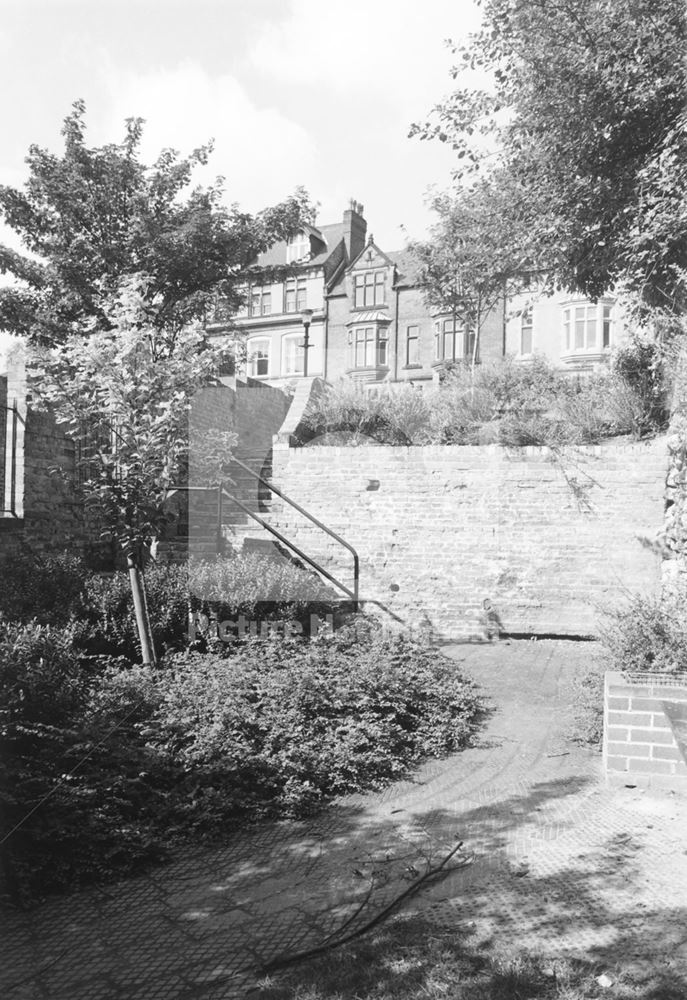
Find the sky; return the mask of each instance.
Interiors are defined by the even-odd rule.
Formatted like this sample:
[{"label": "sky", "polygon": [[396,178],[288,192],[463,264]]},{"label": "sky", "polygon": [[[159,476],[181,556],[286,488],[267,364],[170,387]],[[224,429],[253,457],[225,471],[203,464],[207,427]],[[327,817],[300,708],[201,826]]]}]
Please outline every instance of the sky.
[{"label": "sky", "polygon": [[[444,40],[461,40],[478,25],[479,16],[472,0],[347,0],[342,5],[315,0],[71,0],[0,0],[0,83],[1,103],[0,183],[19,187],[27,177],[24,159],[31,143],[59,152],[62,147],[60,127],[76,98],[86,101],[87,142],[94,146],[122,140],[127,117],[143,117],[146,123],[141,152],[143,162],[152,162],[163,148],[171,147],[185,154],[213,138],[215,148],[207,167],[195,174],[199,184],[224,176],[227,201],[251,213],[278,202],[302,184],[319,207],[317,219],[322,224],[340,221],[351,197],[364,205],[369,231],[384,251],[401,249],[408,238],[423,238],[431,221],[427,192],[447,188],[453,163],[450,151],[440,143],[407,138],[411,122],[424,120],[431,108],[452,90],[451,54]],[[0,228],[0,239],[18,248],[10,233]]]}]

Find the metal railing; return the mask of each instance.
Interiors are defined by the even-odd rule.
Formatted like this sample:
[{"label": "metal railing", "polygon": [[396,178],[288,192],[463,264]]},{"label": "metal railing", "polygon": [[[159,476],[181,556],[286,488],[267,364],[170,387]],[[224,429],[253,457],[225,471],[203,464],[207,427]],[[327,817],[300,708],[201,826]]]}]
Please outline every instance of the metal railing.
[{"label": "metal railing", "polygon": [[290,548],[295,551],[321,573],[352,598],[357,612],[359,599],[359,557],[355,549],[344,539],[277,487],[262,477],[239,459],[233,458],[231,463],[236,465],[246,472],[269,491],[277,495],[286,503],[300,513],[351,553],[353,560],[353,590],[350,589],[297,549],[295,545],[285,538],[270,525],[234,498],[231,498],[254,519],[260,523],[271,533],[278,537]]},{"label": "metal railing", "polygon": [[353,557],[353,588],[346,585],[253,510],[237,497],[228,491],[223,484],[211,487],[201,487],[183,486],[175,487],[170,496],[175,492],[194,492],[217,493],[216,552],[221,555],[224,545],[223,527],[224,511],[224,498],[234,504],[291,551],[350,598],[353,603],[353,609],[357,612],[359,605],[359,558],[355,549],[335,532],[295,501],[284,494],[279,488],[268,482],[238,459],[232,459],[235,463],[273,493],[299,512],[350,552]]}]

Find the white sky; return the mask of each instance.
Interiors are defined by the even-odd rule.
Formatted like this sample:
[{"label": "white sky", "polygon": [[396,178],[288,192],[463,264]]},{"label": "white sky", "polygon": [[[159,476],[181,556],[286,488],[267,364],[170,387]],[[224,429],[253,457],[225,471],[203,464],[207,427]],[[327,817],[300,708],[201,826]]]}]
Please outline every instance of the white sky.
[{"label": "white sky", "polygon": [[224,175],[228,200],[251,212],[278,201],[303,184],[320,207],[319,223],[338,222],[351,196],[364,204],[368,227],[384,250],[398,250],[406,243],[402,225],[411,237],[423,237],[431,220],[425,203],[428,187],[447,187],[453,158],[444,145],[406,138],[411,122],[423,119],[451,88],[451,56],[443,39],[461,39],[478,25],[478,14],[471,0],[347,0],[342,5],[319,0],[60,0],[0,0],[0,92],[2,96],[0,183],[20,185],[25,176],[24,158],[32,142],[59,152],[61,123],[77,97],[86,100],[89,145],[122,140],[124,119],[133,115],[147,119],[141,156],[148,163],[170,145],[184,154],[213,137],[216,143],[205,180]]},{"label": "white sky", "polygon": [[451,90],[450,55],[442,40],[461,37],[476,26],[477,16],[471,0],[351,0],[338,6],[318,0],[194,0],[0,0],[0,85],[3,96],[0,183],[18,183],[24,174],[23,159],[31,142],[60,150],[60,125],[76,97],[87,101],[88,140],[94,144],[122,139],[124,118],[137,115],[147,119],[143,156],[151,160],[163,146],[172,146],[184,153],[214,136],[216,143],[210,173],[226,176],[228,197],[250,212],[278,200],[302,183],[321,204],[320,222],[337,222],[350,196],[362,202],[377,239],[389,251],[403,246],[402,223],[412,236],[423,234],[427,219],[423,195],[430,184],[447,185],[452,155],[440,144],[407,139],[408,128]]}]

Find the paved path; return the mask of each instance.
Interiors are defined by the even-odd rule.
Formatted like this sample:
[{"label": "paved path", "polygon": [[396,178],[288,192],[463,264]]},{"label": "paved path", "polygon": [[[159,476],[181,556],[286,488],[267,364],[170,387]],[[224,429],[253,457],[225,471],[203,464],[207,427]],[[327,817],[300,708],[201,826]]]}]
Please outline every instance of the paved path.
[{"label": "paved path", "polygon": [[414,895],[409,905],[470,934],[472,941],[498,941],[499,947],[591,956],[606,964],[641,965],[660,955],[674,968],[686,971],[687,803],[669,796],[652,797],[635,790],[606,791],[601,782],[599,756],[566,741],[572,677],[594,653],[592,644],[544,642],[492,646],[456,646],[446,651],[482,685],[496,707],[477,746],[444,761],[427,763],[410,781],[398,783],[380,794],[346,798],[311,823],[270,823],[217,849],[187,852],[183,859],[142,877],[52,900],[26,914],[5,913],[0,993],[7,1000],[188,1000],[230,1000],[250,994],[259,970],[276,957],[306,950],[362,926],[461,840],[474,861]]}]

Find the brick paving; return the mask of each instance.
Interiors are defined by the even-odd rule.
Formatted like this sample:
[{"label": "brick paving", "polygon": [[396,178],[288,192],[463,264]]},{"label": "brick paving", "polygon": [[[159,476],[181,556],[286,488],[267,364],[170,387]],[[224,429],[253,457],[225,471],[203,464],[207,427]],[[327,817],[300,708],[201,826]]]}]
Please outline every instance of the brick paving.
[{"label": "brick paving", "polygon": [[313,822],[268,824],[231,839],[224,846],[190,851],[173,863],[144,876],[50,900],[28,912],[3,912],[0,995],[8,1000],[231,1000],[249,995],[263,967],[276,958],[316,947],[363,926],[461,839],[472,863],[425,887],[407,903],[485,944],[498,939],[499,947],[596,958],[606,967],[644,965],[657,957],[687,975],[687,843],[687,800],[602,786],[600,755],[574,745],[567,737],[572,677],[594,653],[593,645],[544,641],[449,648],[446,652],[482,685],[495,708],[476,746],[446,760],[429,762],[411,777],[377,794],[352,796],[335,804]]}]

